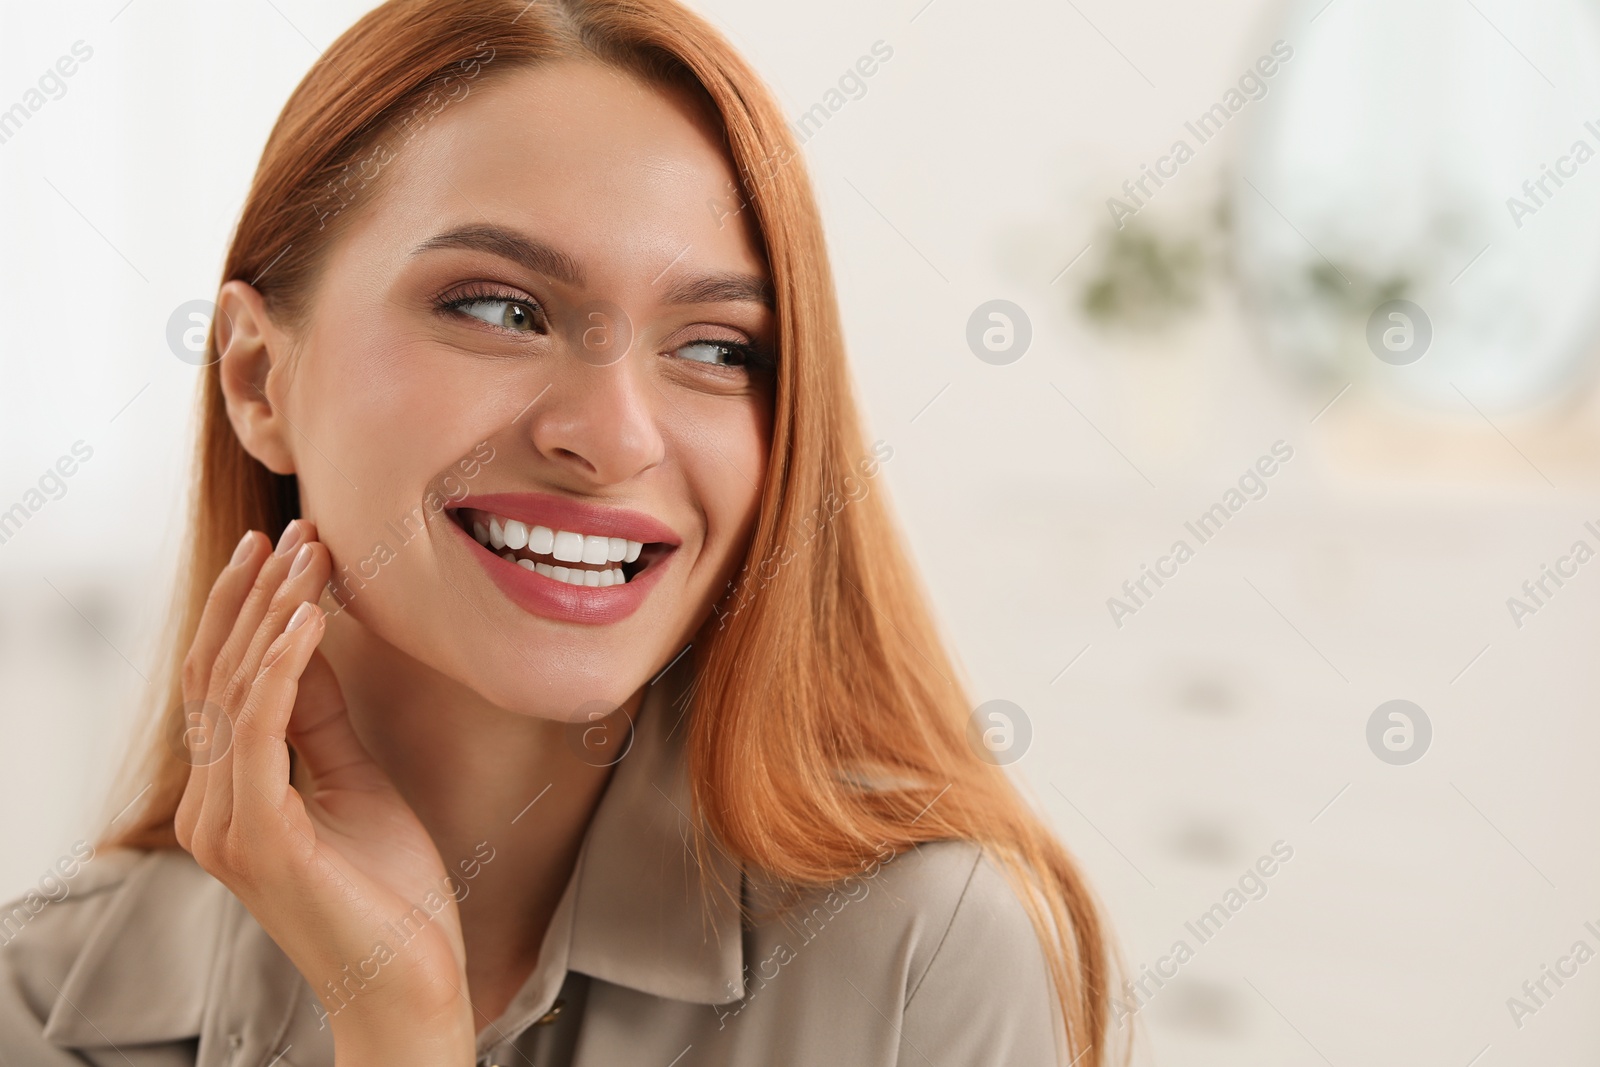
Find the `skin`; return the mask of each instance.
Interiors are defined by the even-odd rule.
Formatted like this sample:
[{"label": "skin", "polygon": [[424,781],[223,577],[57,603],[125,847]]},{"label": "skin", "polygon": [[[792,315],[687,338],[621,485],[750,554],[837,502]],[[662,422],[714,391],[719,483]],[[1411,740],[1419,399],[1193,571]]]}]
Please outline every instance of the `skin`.
[{"label": "skin", "polygon": [[[179,842],[243,901],[324,1000],[340,1064],[472,1063],[474,1034],[498,1017],[536,963],[540,942],[612,769],[577,758],[568,737],[596,701],[634,715],[647,685],[695,636],[745,557],[770,446],[772,376],[701,340],[775,345],[776,316],[764,300],[718,293],[689,304],[669,299],[680,283],[709,274],[769,278],[749,213],[714,212],[735,178],[715,124],[692,98],[588,61],[565,60],[515,71],[442,110],[385,167],[378,187],[357,193],[299,333],[273,321],[253,288],[232,280],[219,293],[218,342],[228,417],[245,448],[272,471],[298,475],[302,513],[278,554],[253,530],[218,580],[184,671],[185,698],[221,708],[232,724],[232,742],[217,760],[197,761],[177,816]],[[642,511],[669,525],[683,542],[653,592],[630,618],[603,625],[556,621],[529,614],[499,592],[441,511],[422,507],[430,490],[474,493],[536,491]],[[582,270],[578,283],[478,250],[412,251],[433,236],[464,225],[498,225],[558,249]],[[372,955],[379,928],[445,885],[450,874],[470,887],[459,903],[447,892],[441,910],[343,1007],[325,985]],[[583,309],[599,300],[622,314],[635,339],[625,358],[603,365],[579,351]],[[322,590],[382,541],[395,551],[341,609]],[[451,313],[435,304],[483,282],[496,297]],[[402,544],[385,523],[425,514],[424,533]],[[486,441],[494,454],[467,478],[458,464]],[[291,783],[286,738],[301,758]]]}]

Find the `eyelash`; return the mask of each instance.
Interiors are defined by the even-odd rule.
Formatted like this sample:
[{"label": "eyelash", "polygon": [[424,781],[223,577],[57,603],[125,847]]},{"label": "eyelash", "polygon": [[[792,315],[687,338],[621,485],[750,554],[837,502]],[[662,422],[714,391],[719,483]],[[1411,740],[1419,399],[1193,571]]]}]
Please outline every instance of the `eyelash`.
[{"label": "eyelash", "polygon": [[[520,294],[480,283],[468,287],[457,295],[439,301],[436,306],[439,310],[465,315],[461,308],[472,304],[487,302],[505,302],[525,307],[541,320],[545,319],[543,307],[536,301],[526,298]],[[679,348],[702,345],[720,348],[737,355],[739,362],[707,364],[702,361],[688,360],[706,366],[740,367],[753,371],[771,371],[775,364],[773,357],[764,347],[752,343],[709,338],[693,338],[681,344]],[[501,328],[473,316],[466,316],[493,328]]]},{"label": "eyelash", "polygon": [[[467,286],[455,296],[440,300],[436,305],[439,310],[464,315],[461,309],[470,304],[497,301],[523,306],[543,320],[543,308],[536,301],[526,298],[519,294],[480,283]],[[468,316],[489,327],[494,325],[474,316]]]},{"label": "eyelash", "polygon": [[699,345],[709,346],[724,349],[738,356],[738,362],[718,364],[706,364],[701,361],[689,360],[708,366],[742,367],[752,371],[764,371],[772,369],[773,361],[765,350],[754,344],[716,339],[693,339],[678,347],[683,348]]}]

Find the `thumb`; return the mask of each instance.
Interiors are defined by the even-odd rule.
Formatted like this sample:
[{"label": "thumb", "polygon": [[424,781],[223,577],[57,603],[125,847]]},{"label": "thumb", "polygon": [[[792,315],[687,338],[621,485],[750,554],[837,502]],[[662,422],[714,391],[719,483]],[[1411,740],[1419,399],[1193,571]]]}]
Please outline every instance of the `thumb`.
[{"label": "thumb", "polygon": [[300,679],[295,703],[287,728],[287,736],[318,788],[366,790],[387,784],[386,776],[372,759],[353,729],[341,688],[330,664],[318,649],[311,656]]}]

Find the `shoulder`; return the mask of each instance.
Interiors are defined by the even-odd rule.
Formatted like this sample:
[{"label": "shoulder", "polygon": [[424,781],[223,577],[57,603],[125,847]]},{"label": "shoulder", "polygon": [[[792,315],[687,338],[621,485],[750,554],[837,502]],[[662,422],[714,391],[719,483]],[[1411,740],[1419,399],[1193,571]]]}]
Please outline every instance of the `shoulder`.
[{"label": "shoulder", "polygon": [[[166,1036],[168,1029],[187,1031],[203,999],[204,963],[208,963],[209,937],[226,902],[227,890],[198,867],[187,853],[177,850],[95,849],[83,845],[43,874],[34,887],[0,905],[0,1047],[13,1051],[29,1050],[24,1062],[57,1063],[65,1049],[113,1041]],[[152,983],[162,988],[162,1005],[130,1003],[129,990],[148,988]]]},{"label": "shoulder", "polygon": [[772,999],[793,997],[827,1001],[826,1013],[842,1020],[860,1012],[867,1026],[891,1018],[899,1063],[1055,1063],[1058,1016],[1043,947],[1024,903],[997,857],[975,842],[951,840],[927,843],[895,855],[886,852],[834,885],[806,893],[794,907],[757,928],[753,961],[747,955],[747,981],[761,997],[788,987]]},{"label": "shoulder", "polygon": [[[953,935],[958,942],[975,934],[983,938],[992,958],[1040,950],[1037,935],[1019,896],[994,855],[975,842],[951,840],[926,843],[883,860],[853,877],[861,886],[862,902],[880,930],[908,944],[906,1001],[914,1000],[923,981],[948,946]],[[833,891],[848,894],[853,879],[846,879]]]},{"label": "shoulder", "polygon": [[899,1063],[1054,1064],[1065,1047],[1065,1036],[1041,938],[1006,868],[989,850],[970,842],[944,842],[924,846],[908,856],[922,905],[937,921],[929,925],[939,936],[920,941],[908,971]]},{"label": "shoulder", "polygon": [[827,890],[814,892],[805,899],[814,906],[819,895],[825,902],[849,901],[859,911],[859,924],[906,947],[907,1001],[911,1000],[953,935],[958,940],[979,935],[993,957],[1042,952],[1037,934],[1021,899],[998,859],[987,849],[971,841],[948,840],[927,843],[898,854],[883,854]]},{"label": "shoulder", "polygon": [[931,842],[894,858],[885,866],[902,868],[885,883],[879,906],[917,928],[916,946],[909,959],[907,1004],[936,995],[937,982],[929,989],[926,983],[943,971],[959,969],[973,993],[990,981],[1006,987],[1044,974],[1044,951],[1037,931],[1016,888],[998,858],[986,848],[969,841]]}]

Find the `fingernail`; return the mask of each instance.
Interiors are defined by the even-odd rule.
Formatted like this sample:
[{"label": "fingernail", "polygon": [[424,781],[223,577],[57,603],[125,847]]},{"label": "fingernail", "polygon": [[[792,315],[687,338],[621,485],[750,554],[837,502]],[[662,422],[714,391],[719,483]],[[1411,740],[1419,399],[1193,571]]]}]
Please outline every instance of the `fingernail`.
[{"label": "fingernail", "polygon": [[285,529],[275,549],[274,554],[280,556],[286,554],[292,549],[299,544],[303,536],[299,520],[293,520]]},{"label": "fingernail", "polygon": [[301,603],[291,617],[286,627],[286,632],[293,631],[310,619],[313,612],[313,605],[309,601]]},{"label": "fingernail", "polygon": [[250,553],[252,541],[253,530],[248,530],[241,538],[229,562],[230,567],[236,566],[244,562]]},{"label": "fingernail", "polygon": [[312,544],[308,543],[301,547],[294,559],[288,575],[288,579],[293,579],[303,571],[310,563],[314,555],[314,550]]}]

